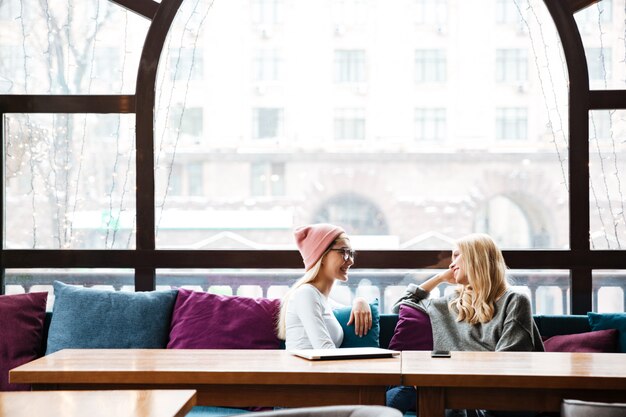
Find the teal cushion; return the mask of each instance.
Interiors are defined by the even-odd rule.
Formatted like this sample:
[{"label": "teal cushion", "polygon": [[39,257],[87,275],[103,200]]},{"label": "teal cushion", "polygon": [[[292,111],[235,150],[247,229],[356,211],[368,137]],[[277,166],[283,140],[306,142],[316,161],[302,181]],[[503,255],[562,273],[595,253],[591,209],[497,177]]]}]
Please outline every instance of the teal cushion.
[{"label": "teal cushion", "polygon": [[626,313],[595,313],[589,312],[588,317],[592,330],[597,331],[595,330],[617,329],[619,333],[619,348],[621,353],[626,353]]},{"label": "teal cushion", "polygon": [[178,290],[150,292],[118,292],[75,287],[56,281],[53,283],[55,299],[52,319],[49,330],[46,354],[67,348],[165,348],[168,341],[171,317]]},{"label": "teal cushion", "polygon": [[379,314],[378,301],[370,304],[372,315],[372,328],[365,336],[360,337],[355,334],[355,330],[354,323],[348,326],[347,323],[349,320],[352,307],[347,307],[334,310],[334,313],[342,328],[344,333],[344,338],[340,348],[357,347],[379,347],[379,335],[380,331]]},{"label": "teal cushion", "polygon": [[219,417],[235,415],[244,414],[250,413],[250,410],[241,409],[235,408],[219,407],[205,406],[194,406],[191,410],[185,417]]}]

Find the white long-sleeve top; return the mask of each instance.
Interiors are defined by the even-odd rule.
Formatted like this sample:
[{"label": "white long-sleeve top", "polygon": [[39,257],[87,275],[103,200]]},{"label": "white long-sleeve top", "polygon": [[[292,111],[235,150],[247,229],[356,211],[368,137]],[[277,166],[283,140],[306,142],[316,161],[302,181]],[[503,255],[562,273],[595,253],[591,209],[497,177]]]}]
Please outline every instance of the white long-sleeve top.
[{"label": "white long-sleeve top", "polygon": [[294,292],[288,302],[285,319],[286,329],[286,337],[285,344],[287,350],[298,349],[327,349],[339,347],[343,340],[343,331],[332,310],[330,301],[314,286],[310,284],[304,284]]}]

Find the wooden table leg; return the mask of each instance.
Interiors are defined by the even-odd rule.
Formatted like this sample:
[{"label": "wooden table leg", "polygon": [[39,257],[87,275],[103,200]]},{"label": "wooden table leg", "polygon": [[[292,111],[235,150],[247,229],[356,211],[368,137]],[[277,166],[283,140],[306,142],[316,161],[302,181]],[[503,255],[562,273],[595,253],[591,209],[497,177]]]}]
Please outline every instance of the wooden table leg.
[{"label": "wooden table leg", "polygon": [[418,392],[417,408],[419,417],[445,417],[445,390],[440,387],[420,387],[417,388]]}]

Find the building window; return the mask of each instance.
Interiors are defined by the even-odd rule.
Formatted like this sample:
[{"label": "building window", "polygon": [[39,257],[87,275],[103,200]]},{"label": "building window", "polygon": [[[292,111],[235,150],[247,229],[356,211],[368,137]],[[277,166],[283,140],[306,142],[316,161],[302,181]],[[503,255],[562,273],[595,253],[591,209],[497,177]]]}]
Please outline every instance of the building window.
[{"label": "building window", "polygon": [[383,212],[372,202],[366,198],[355,194],[350,193],[337,196],[330,199],[323,204],[321,209],[314,216],[313,223],[327,223],[336,224],[344,226],[349,233],[353,235],[378,235],[383,236],[388,234],[388,226]]},{"label": "building window", "polygon": [[426,24],[441,25],[447,23],[447,0],[415,0],[416,12],[415,14],[416,18],[416,23],[421,24]]},{"label": "building window", "polygon": [[587,62],[590,81],[597,81],[610,80],[612,75],[611,66],[612,61],[611,58],[611,48],[586,48],[585,51]]},{"label": "building window", "polygon": [[496,23],[501,24],[518,24],[522,25],[526,10],[529,8],[528,0],[496,0]]},{"label": "building window", "polygon": [[528,54],[526,49],[496,49],[496,82],[520,82],[527,81],[528,77]]},{"label": "building window", "polygon": [[257,139],[275,139],[283,136],[284,112],[282,108],[257,108],[253,110],[253,126],[254,128],[253,137]]},{"label": "building window", "polygon": [[203,164],[199,162],[189,162],[185,164],[177,164],[172,166],[171,173],[169,180],[169,194],[173,196],[201,196],[204,194],[203,185]]},{"label": "building window", "polygon": [[341,108],[339,109],[335,109],[334,124],[334,136],[335,140],[361,140],[365,139],[365,110],[362,108]]},{"label": "building window", "polygon": [[171,167],[171,172],[168,181],[168,193],[172,196],[183,196],[183,170],[180,164],[176,164]]},{"label": "building window", "polygon": [[338,25],[353,25],[365,23],[367,15],[368,5],[368,0],[332,0],[332,8],[334,23]]},{"label": "building window", "polygon": [[279,163],[257,162],[252,164],[251,169],[251,194],[255,197],[268,197],[285,196],[285,163]]},{"label": "building window", "polygon": [[187,167],[187,174],[188,194],[191,196],[203,196],[203,163],[188,163],[186,167]]},{"label": "building window", "polygon": [[335,82],[340,83],[358,83],[366,81],[365,56],[365,50],[335,50]]},{"label": "building window", "polygon": [[174,130],[181,134],[201,138],[203,133],[203,107],[184,107],[179,105],[177,106],[173,106],[170,110],[169,123],[170,121],[170,129]]},{"label": "building window", "polygon": [[446,134],[446,110],[442,108],[417,108],[415,111],[415,136],[417,140],[424,141],[440,141],[445,140]]},{"label": "building window", "polygon": [[255,24],[268,25],[274,25],[282,22],[282,16],[283,0],[252,0],[252,19]]},{"label": "building window", "polygon": [[178,81],[197,80],[201,80],[203,72],[203,57],[202,48],[198,47],[196,48],[173,48],[169,50],[169,69],[170,79]]},{"label": "building window", "polygon": [[503,140],[522,140],[527,138],[527,109],[523,108],[496,108],[496,139]]},{"label": "building window", "polygon": [[279,51],[274,49],[264,49],[257,51],[254,62],[254,77],[255,81],[264,82],[274,82],[280,80],[280,71],[282,64]]},{"label": "building window", "polygon": [[415,51],[415,79],[417,83],[440,82],[446,82],[446,77],[447,66],[446,61],[446,54],[445,50],[437,49],[420,49]]},{"label": "building window", "polygon": [[527,215],[524,211],[517,203],[506,197],[499,195],[488,200],[483,206],[478,208],[475,220],[475,231],[482,233],[486,233],[492,236],[496,242],[504,248],[508,248],[549,247],[547,243],[549,238],[544,230],[536,236],[539,240],[533,243],[533,235],[530,222]]}]

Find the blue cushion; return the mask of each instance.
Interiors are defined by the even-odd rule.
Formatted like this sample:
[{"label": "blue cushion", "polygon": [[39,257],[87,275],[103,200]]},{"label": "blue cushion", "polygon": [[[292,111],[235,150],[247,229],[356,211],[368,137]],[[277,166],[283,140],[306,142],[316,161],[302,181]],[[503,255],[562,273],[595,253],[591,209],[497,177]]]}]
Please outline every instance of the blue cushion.
[{"label": "blue cushion", "polygon": [[619,332],[619,348],[621,353],[626,353],[626,313],[605,313],[607,314],[589,312],[588,317],[592,330],[596,330],[617,329]]},{"label": "blue cushion", "polygon": [[194,406],[191,410],[185,417],[217,417],[235,415],[251,413],[249,412],[251,411],[243,409],[222,407],[200,406]]},{"label": "blue cushion", "polygon": [[52,319],[49,330],[46,354],[67,348],[165,348],[168,342],[171,317],[178,290],[151,292],[136,292],[132,293],[108,291],[76,287],[56,281],[53,283],[55,299]]},{"label": "blue cushion", "polygon": [[372,315],[372,328],[365,336],[360,337],[355,334],[354,322],[349,326],[347,325],[352,307],[347,307],[334,310],[334,313],[342,328],[344,333],[344,338],[340,348],[355,347],[379,347],[379,335],[380,331],[379,314],[378,301],[370,304]]}]

